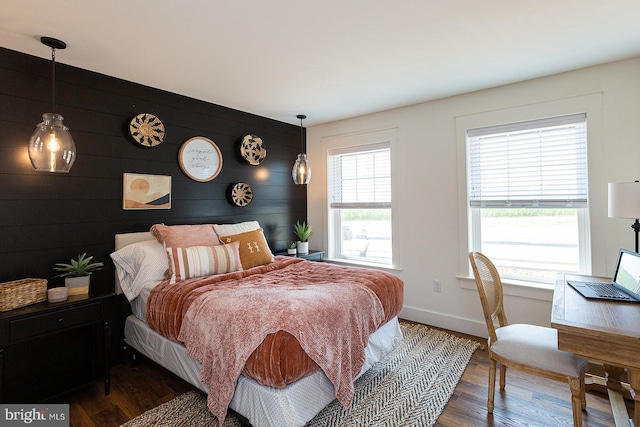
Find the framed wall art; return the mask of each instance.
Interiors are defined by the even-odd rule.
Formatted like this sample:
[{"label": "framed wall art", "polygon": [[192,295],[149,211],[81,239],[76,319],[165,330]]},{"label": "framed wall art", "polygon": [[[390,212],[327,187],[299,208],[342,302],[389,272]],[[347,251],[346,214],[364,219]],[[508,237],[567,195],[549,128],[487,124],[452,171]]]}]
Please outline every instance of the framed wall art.
[{"label": "framed wall art", "polygon": [[185,175],[196,181],[205,182],[212,180],[220,173],[223,164],[223,160],[221,152],[217,145],[209,139],[205,137],[198,136],[188,140],[181,146],[178,157],[180,167]]},{"label": "framed wall art", "polygon": [[171,209],[171,176],[128,173],[123,173],[123,210],[154,209]]}]

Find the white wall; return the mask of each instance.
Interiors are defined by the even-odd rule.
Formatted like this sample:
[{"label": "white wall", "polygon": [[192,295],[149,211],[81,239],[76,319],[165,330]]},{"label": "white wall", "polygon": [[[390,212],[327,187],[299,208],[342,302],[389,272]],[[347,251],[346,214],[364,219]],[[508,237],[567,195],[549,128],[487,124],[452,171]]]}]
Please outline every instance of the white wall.
[{"label": "white wall", "polygon": [[[524,82],[312,127],[307,129],[308,155],[314,173],[308,188],[308,218],[317,230],[310,246],[326,248],[326,175],[323,169],[321,139],[326,137],[398,126],[400,149],[401,209],[394,211],[400,222],[401,269],[396,272],[405,282],[404,308],[401,317],[480,336],[487,335],[475,286],[471,280],[461,278],[460,256],[466,254],[468,248],[460,246],[460,238],[459,211],[467,209],[458,199],[460,183],[456,127],[456,117],[534,104],[596,93],[601,95],[601,135],[589,135],[589,153],[590,207],[593,275],[611,275],[619,247],[633,249],[634,239],[630,220],[607,218],[607,183],[640,180],[640,57]],[[524,322],[549,326],[552,291],[509,287],[505,305],[510,323]],[[433,292],[433,279],[442,280],[442,293]]]}]

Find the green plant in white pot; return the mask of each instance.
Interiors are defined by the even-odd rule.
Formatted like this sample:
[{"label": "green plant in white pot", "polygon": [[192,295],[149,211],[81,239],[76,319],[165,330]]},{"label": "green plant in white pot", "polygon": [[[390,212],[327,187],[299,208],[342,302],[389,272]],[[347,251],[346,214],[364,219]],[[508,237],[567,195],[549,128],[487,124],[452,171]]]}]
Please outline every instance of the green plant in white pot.
[{"label": "green plant in white pot", "polygon": [[294,241],[290,241],[287,246],[287,251],[288,255],[296,255],[297,251],[296,246],[297,248],[297,243]]},{"label": "green plant in white pot", "polygon": [[54,269],[54,270],[63,272],[55,277],[65,277],[65,285],[68,289],[68,294],[71,295],[85,294],[89,292],[90,277],[91,273],[95,271],[101,270],[103,266],[103,262],[98,262],[92,263],[93,256],[87,257],[85,252],[76,259],[71,259],[70,263],[56,263]]},{"label": "green plant in white pot", "polygon": [[313,227],[305,221],[301,222],[297,221],[294,227],[294,234],[298,237],[297,248],[297,253],[302,254],[307,254],[309,251],[308,244],[308,240],[313,234]]}]

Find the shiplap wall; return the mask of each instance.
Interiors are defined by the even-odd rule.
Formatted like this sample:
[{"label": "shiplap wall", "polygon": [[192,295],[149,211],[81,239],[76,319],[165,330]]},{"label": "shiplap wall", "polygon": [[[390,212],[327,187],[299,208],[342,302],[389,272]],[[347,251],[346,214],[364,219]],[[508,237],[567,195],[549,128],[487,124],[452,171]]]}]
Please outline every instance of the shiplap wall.
[{"label": "shiplap wall", "polygon": [[[50,286],[63,284],[52,269],[55,262],[64,262],[84,251],[105,262],[105,270],[94,274],[91,286],[107,290],[113,286],[114,272],[110,258],[116,233],[146,231],[154,223],[176,224],[223,223],[258,220],[264,228],[269,244],[274,251],[284,249],[288,241],[293,239],[292,224],[306,218],[306,187],[292,184],[291,168],[301,145],[299,127],[243,112],[65,65],[58,60],[56,64],[56,112],[63,115],[76,144],[78,157],[69,175],[34,172],[27,155],[27,143],[43,113],[51,111],[51,61],[0,48],[0,252],[2,259],[0,282],[27,277],[44,277],[50,279]],[[172,208],[168,210],[122,210],[123,173],[172,175]],[[214,180],[204,183],[193,181],[182,173],[177,158],[181,144],[193,136],[203,136],[215,141],[223,155],[223,170]],[[143,112],[151,113],[162,119],[167,131],[164,142],[155,148],[140,147],[128,134],[128,124],[132,117]],[[246,134],[257,134],[266,144],[267,156],[260,166],[251,166],[240,156],[239,143]],[[234,207],[226,198],[228,186],[236,182],[248,182],[254,190],[254,200],[246,207]],[[183,78],[189,78],[187,68]]]}]

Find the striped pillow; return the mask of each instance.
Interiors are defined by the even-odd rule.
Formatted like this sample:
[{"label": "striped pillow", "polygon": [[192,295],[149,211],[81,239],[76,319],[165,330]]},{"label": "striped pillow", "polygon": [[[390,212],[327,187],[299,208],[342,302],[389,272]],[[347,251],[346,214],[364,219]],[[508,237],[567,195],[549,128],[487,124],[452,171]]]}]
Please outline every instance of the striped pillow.
[{"label": "striped pillow", "polygon": [[179,247],[167,248],[168,258],[173,271],[170,280],[171,284],[187,279],[225,273],[243,270],[239,253],[239,243],[235,242],[227,245],[209,246],[195,246],[183,248]]}]

